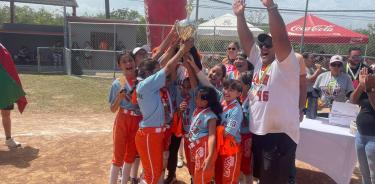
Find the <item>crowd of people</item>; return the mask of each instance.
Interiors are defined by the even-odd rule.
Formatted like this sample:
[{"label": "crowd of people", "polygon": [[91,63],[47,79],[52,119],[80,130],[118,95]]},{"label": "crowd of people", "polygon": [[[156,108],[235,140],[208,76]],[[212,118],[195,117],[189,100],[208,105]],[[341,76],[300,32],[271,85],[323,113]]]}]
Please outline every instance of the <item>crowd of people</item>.
[{"label": "crowd of people", "polygon": [[[254,36],[248,27],[245,17],[245,3],[241,0],[234,0],[233,11],[237,18],[237,27],[240,43],[232,42],[227,45],[227,54],[222,62],[206,70],[201,64],[201,56],[196,48],[192,39],[180,40],[175,25],[160,45],[152,50],[145,46],[135,48],[130,52],[119,54],[117,63],[123,74],[113,82],[109,94],[110,111],[117,114],[113,128],[113,154],[109,177],[109,184],[117,183],[120,174],[122,183],[172,183],[176,181],[176,167],[183,167],[183,154],[193,184],[206,183],[251,183],[255,180],[262,184],[287,183],[295,183],[296,171],[295,164],[296,150],[299,139],[299,126],[304,117],[315,118],[319,109],[331,107],[334,101],[358,104],[361,108],[356,121],[358,131],[356,135],[356,147],[363,183],[368,184],[375,183],[375,77],[372,69],[363,62],[362,51],[357,48],[350,48],[346,63],[341,55],[332,55],[327,69],[314,62],[314,54],[306,52],[301,54],[294,52],[288,37],[283,20],[278,11],[278,5],[271,0],[261,0],[268,13],[270,33]],[[10,136],[10,112],[12,105],[1,110],[2,120],[7,138],[5,143],[10,147],[17,147],[21,145]],[[138,171],[142,164],[142,175],[139,180]]]},{"label": "crowd of people", "polygon": [[278,11],[278,6],[271,0],[262,1],[268,11],[270,34],[261,34],[255,37],[247,26],[244,13],[245,5],[242,0],[234,0],[233,10],[237,18],[237,25],[240,44],[232,41],[227,47],[227,55],[222,62],[206,70],[202,66],[199,53],[191,40],[180,40],[174,26],[160,46],[155,48],[150,56],[147,55],[148,48],[140,47],[136,48],[130,53],[123,53],[118,58],[118,65],[124,74],[113,82],[109,99],[111,112],[117,112],[113,130],[114,150],[109,183],[116,183],[121,169],[122,183],[132,182],[136,183],[140,157],[143,169],[141,183],[173,183],[176,179],[176,166],[182,167],[180,155],[185,155],[187,167],[193,183],[252,183],[255,177],[259,183],[295,183],[295,155],[299,137],[299,123],[303,120],[305,113],[307,118],[315,118],[319,109],[330,107],[334,101],[343,102],[349,101],[362,107],[357,119],[358,131],[356,138],[356,144],[360,166],[364,183],[375,182],[374,170],[375,102],[375,79],[370,68],[363,63],[360,49],[354,47],[349,50],[347,62],[339,55],[331,56],[328,70],[314,62],[314,55],[310,53],[299,54],[294,52],[288,38],[283,20]]},{"label": "crowd of people", "polygon": [[306,113],[306,118],[316,118],[318,110],[332,106],[332,101],[357,103],[362,107],[357,119],[358,129],[356,145],[364,183],[374,182],[374,152],[373,148],[375,132],[374,92],[375,82],[372,70],[363,63],[360,48],[349,49],[347,63],[341,55],[332,56],[327,69],[314,62],[314,54],[310,53],[299,54],[294,52],[288,38],[283,20],[278,11],[278,6],[271,0],[262,1],[268,11],[270,34],[261,34],[255,37],[247,26],[244,13],[245,5],[242,0],[234,0],[233,10],[237,18],[237,26],[240,43],[232,42],[227,45],[227,55],[222,62],[208,69],[202,68],[199,53],[191,40],[180,40],[174,26],[164,41],[148,55],[148,49],[141,47],[135,48],[132,52],[120,54],[117,64],[124,74],[113,82],[109,99],[111,112],[118,112],[113,129],[114,150],[109,183],[116,183],[120,170],[122,177],[122,183],[127,183],[129,179],[136,184],[140,157],[143,169],[140,183],[173,183],[176,179],[176,166],[182,167],[181,155],[185,154],[186,164],[193,183],[252,183],[254,178],[260,183],[296,183],[295,155],[299,137],[299,125]]}]

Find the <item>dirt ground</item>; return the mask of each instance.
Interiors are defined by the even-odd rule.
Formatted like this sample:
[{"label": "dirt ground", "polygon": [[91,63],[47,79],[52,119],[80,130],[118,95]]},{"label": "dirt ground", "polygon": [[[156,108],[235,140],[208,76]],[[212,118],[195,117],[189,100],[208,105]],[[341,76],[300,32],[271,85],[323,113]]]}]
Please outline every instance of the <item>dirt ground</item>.
[{"label": "dirt ground", "polygon": [[[34,113],[27,113],[20,115],[14,110],[12,114],[13,122],[13,134],[16,139],[22,143],[22,148],[10,150],[3,144],[4,139],[1,139],[0,154],[0,183],[8,184],[19,183],[65,183],[81,183],[100,184],[107,183],[109,170],[111,159],[112,144],[111,131],[114,115],[109,113],[99,114],[95,113],[89,114],[68,114],[50,113],[46,114]],[[330,184],[336,183],[325,174],[307,164],[297,161],[297,168],[298,166],[297,182],[304,184]],[[187,173],[187,168],[178,169],[178,180],[182,183],[189,183],[189,177]],[[360,184],[358,169],[357,168],[352,178],[352,184]],[[4,137],[2,130],[0,136]]]}]

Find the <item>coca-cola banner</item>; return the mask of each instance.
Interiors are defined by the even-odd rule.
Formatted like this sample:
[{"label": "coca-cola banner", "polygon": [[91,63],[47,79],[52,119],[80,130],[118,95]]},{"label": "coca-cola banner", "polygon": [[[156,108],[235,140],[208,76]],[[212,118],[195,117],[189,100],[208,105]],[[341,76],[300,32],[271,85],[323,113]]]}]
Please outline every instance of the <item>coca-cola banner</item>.
[{"label": "coca-cola banner", "polygon": [[[186,18],[186,10],[185,8],[187,0],[144,0],[146,18],[147,24],[160,24],[173,25],[176,20],[182,20]],[[150,43],[151,48],[157,47],[168,33],[171,27],[153,26],[148,26],[147,29],[148,42]]]},{"label": "coca-cola banner", "polygon": [[[310,43],[315,44],[325,44],[329,43],[334,44],[364,44],[368,42],[368,36],[358,33],[322,19],[314,15],[308,14],[306,18],[306,23],[304,37],[304,42],[308,44]],[[289,38],[292,42],[300,42],[303,33],[304,17],[299,19],[288,24],[287,27]]]}]

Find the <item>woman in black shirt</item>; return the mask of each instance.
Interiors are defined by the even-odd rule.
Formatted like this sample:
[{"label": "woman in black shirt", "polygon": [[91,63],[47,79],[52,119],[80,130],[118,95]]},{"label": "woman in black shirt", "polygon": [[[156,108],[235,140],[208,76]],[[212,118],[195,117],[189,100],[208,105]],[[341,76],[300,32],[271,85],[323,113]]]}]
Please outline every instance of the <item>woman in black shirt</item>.
[{"label": "woman in black shirt", "polygon": [[360,71],[359,79],[359,83],[360,83],[351,95],[350,100],[353,104],[358,104],[361,108],[356,120],[358,131],[356,135],[356,145],[357,155],[362,175],[362,180],[364,184],[375,184],[375,110],[375,75],[368,75],[368,70],[369,69],[365,68]]}]

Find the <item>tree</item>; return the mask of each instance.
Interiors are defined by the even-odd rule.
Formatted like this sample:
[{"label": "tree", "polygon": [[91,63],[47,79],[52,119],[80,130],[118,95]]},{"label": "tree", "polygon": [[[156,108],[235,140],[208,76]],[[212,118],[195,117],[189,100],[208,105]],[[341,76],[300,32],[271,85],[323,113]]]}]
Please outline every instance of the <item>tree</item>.
[{"label": "tree", "polygon": [[[43,8],[39,9],[36,10],[28,6],[16,6],[15,9],[16,15],[15,20],[16,18],[16,23],[28,24],[32,24],[53,25],[63,25],[63,19],[62,15],[59,15],[55,13],[50,12]],[[0,9],[0,24],[6,23],[9,22],[10,17],[9,16],[9,6],[1,6]]]},{"label": "tree", "polygon": [[247,22],[248,20],[251,24],[258,25],[263,24],[263,23],[267,16],[266,15],[264,12],[265,11],[259,10],[252,10],[248,12],[246,12],[247,14]]}]

